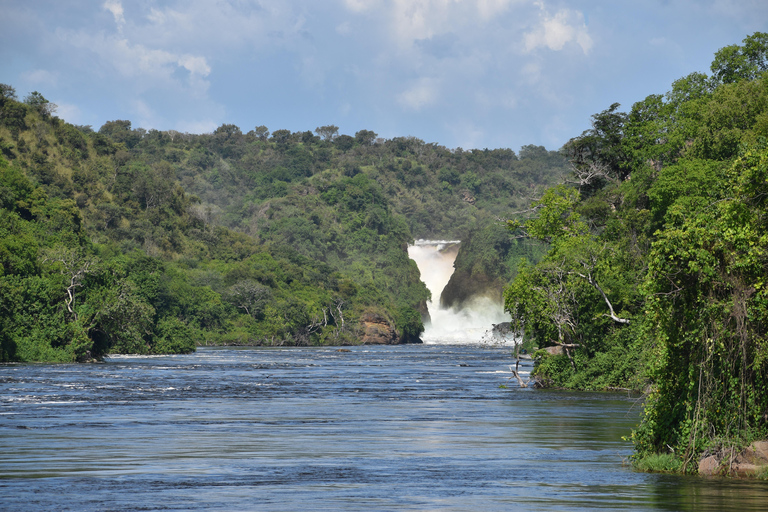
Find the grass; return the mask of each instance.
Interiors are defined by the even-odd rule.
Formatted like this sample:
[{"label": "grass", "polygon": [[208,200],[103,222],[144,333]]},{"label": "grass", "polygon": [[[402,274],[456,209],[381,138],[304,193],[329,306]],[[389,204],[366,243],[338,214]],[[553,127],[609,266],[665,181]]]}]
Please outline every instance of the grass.
[{"label": "grass", "polygon": [[673,454],[653,454],[634,459],[632,464],[634,468],[639,471],[646,472],[671,473],[680,473],[682,466],[682,461],[674,456]]}]

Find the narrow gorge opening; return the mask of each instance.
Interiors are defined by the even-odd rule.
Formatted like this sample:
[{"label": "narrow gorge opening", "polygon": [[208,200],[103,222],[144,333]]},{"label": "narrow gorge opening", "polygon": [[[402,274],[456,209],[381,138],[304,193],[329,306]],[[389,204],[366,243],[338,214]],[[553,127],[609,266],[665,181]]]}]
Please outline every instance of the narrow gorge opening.
[{"label": "narrow gorge opening", "polygon": [[464,303],[462,307],[448,308],[441,307],[441,295],[454,272],[454,263],[459,251],[461,241],[441,240],[418,240],[408,248],[409,257],[417,263],[423,281],[432,294],[432,300],[426,303],[430,319],[425,322],[425,330],[421,339],[428,344],[472,344],[487,341],[494,325],[510,321],[503,309],[503,304],[486,296],[479,295]]}]

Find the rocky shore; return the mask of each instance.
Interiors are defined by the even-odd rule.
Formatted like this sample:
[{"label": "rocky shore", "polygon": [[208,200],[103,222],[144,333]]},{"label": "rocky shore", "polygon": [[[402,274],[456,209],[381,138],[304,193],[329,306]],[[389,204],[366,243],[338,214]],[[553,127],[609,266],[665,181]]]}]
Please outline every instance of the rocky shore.
[{"label": "rocky shore", "polygon": [[703,458],[699,464],[698,471],[700,475],[709,476],[735,476],[746,477],[755,476],[763,470],[768,468],[768,441],[758,441],[751,444],[745,449],[740,452],[736,452],[733,450],[724,450],[719,453],[709,455]]}]

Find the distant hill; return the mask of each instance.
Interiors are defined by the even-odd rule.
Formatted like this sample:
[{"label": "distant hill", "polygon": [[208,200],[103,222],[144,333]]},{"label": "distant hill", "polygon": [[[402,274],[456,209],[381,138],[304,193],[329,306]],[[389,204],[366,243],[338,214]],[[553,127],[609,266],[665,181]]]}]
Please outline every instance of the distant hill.
[{"label": "distant hill", "polygon": [[128,120],[109,121],[98,129],[68,124],[55,116],[55,107],[36,91],[20,101],[12,86],[2,85],[0,100],[0,140],[4,229],[0,261],[3,265],[0,292],[5,303],[0,330],[3,360],[82,360],[112,351],[145,353],[193,350],[195,344],[340,344],[361,342],[372,317],[392,331],[387,340],[414,343],[423,329],[420,314],[429,295],[405,249],[415,237],[467,237],[526,206],[537,189],[557,181],[564,173],[565,161],[558,153],[528,145],[517,155],[511,150],[454,151],[410,137],[383,140],[367,129],[345,136],[332,125],[297,133],[258,126],[246,133],[235,125],[222,125],[214,133],[199,135],[134,128]]}]

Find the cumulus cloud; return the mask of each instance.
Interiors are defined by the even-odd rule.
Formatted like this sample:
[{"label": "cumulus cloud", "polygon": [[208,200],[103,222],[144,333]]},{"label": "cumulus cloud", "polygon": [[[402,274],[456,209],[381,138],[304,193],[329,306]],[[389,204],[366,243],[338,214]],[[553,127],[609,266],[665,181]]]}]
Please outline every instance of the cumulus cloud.
[{"label": "cumulus cloud", "polygon": [[537,26],[525,34],[525,48],[529,52],[537,48],[544,47],[554,51],[561,51],[567,43],[574,43],[581,47],[584,54],[588,54],[593,46],[593,42],[586,25],[582,12],[566,9],[561,9],[552,16],[542,3],[537,3],[541,10]]},{"label": "cumulus cloud", "polygon": [[373,7],[380,2],[377,0],[344,0],[344,4],[345,4],[347,8],[355,12],[362,12],[367,10]]},{"label": "cumulus cloud", "polygon": [[431,38],[437,32],[447,13],[445,9],[447,2],[443,0],[393,0],[392,11],[392,24],[398,41],[406,45],[415,40]]},{"label": "cumulus cloud", "polygon": [[[99,57],[98,62],[102,69],[115,69],[122,77],[141,80],[140,88],[145,89],[161,86],[169,86],[176,87],[185,85],[192,92],[198,95],[206,91],[209,84],[205,78],[212,72],[205,57],[188,54],[179,54],[166,50],[148,47],[142,44],[132,42],[128,39],[119,35],[107,35],[103,33],[92,34],[84,31],[79,32],[60,32],[60,38],[76,48],[94,53]],[[187,72],[186,84],[178,82],[177,74],[181,69]]]},{"label": "cumulus cloud", "polygon": [[301,9],[292,2],[284,0],[262,0],[254,2],[223,0],[215,2],[208,0],[167,1],[151,8],[142,14],[143,19],[130,27],[132,37],[147,45],[168,48],[184,48],[190,51],[210,53],[222,51],[234,51],[247,48],[257,51],[270,45],[283,43],[302,30]]},{"label": "cumulus cloud", "polygon": [[120,0],[108,0],[103,4],[103,8],[108,11],[111,12],[117,25],[120,31],[125,23],[124,11]]},{"label": "cumulus cloud", "polygon": [[397,44],[406,47],[416,41],[430,39],[445,33],[462,32],[473,35],[483,31],[483,26],[491,21],[498,15],[509,8],[514,0],[482,0],[467,2],[452,0],[391,0],[386,7],[381,9],[383,17],[388,18],[391,34]]},{"label": "cumulus cloud", "polygon": [[177,61],[179,65],[191,73],[206,77],[211,71],[211,69],[204,57],[191,55],[182,55]]},{"label": "cumulus cloud", "polygon": [[477,7],[480,17],[485,20],[488,20],[506,11],[513,2],[513,0],[478,0]]}]

